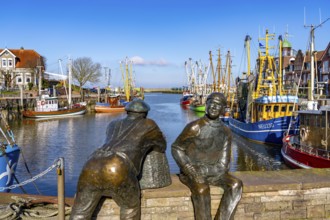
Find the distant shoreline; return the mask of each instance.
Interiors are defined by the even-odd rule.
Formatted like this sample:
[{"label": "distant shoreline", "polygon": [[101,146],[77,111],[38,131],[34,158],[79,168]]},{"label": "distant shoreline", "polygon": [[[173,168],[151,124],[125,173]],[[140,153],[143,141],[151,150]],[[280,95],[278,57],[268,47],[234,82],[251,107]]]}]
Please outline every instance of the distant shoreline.
[{"label": "distant shoreline", "polygon": [[167,93],[180,94],[183,92],[180,90],[174,90],[170,88],[145,88],[144,91],[146,93]]}]

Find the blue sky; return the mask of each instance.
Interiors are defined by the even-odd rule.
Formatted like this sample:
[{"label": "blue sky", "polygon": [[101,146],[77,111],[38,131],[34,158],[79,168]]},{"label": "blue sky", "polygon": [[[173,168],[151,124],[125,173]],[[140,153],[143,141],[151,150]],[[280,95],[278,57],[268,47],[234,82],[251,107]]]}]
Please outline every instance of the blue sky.
[{"label": "blue sky", "polygon": [[[243,70],[241,66],[244,43],[244,39],[247,34],[252,37],[252,44],[257,45],[259,34],[263,34],[267,28],[278,35],[283,34],[288,30],[290,35],[289,40],[294,48],[306,51],[309,29],[304,27],[304,7],[306,24],[320,24],[320,15],[323,21],[330,17],[330,0],[280,0],[276,1],[246,0],[168,0],[164,1],[150,0],[52,0],[17,0],[1,2],[2,23],[0,41],[0,48],[18,49],[22,46],[26,49],[33,49],[46,58],[49,72],[58,72],[58,59],[66,60],[69,55],[73,59],[81,57],[89,57],[95,62],[99,62],[102,66],[110,68],[112,73],[111,84],[115,86],[121,84],[121,74],[118,63],[126,57],[133,58],[138,62],[133,67],[136,79],[136,85],[148,88],[181,87],[187,83],[184,62],[191,58],[196,61],[208,62],[210,49],[214,55],[214,63],[216,63],[216,50],[220,48],[224,57],[227,50],[231,50],[233,67],[233,73],[236,77]],[[316,50],[323,50],[330,41],[330,20],[316,31]],[[104,83],[103,79],[100,85]]]}]

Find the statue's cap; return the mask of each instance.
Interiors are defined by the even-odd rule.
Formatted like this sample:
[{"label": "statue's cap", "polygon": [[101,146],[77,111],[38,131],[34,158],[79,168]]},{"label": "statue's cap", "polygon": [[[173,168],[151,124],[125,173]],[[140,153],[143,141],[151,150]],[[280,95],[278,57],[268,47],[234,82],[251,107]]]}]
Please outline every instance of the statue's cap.
[{"label": "statue's cap", "polygon": [[211,99],[216,99],[222,102],[225,102],[226,100],[226,99],[223,93],[215,92],[211,93],[209,96],[208,94],[207,101]]},{"label": "statue's cap", "polygon": [[128,112],[146,113],[150,110],[150,106],[145,102],[141,99],[134,99],[134,100],[130,102],[125,106],[125,110]]}]

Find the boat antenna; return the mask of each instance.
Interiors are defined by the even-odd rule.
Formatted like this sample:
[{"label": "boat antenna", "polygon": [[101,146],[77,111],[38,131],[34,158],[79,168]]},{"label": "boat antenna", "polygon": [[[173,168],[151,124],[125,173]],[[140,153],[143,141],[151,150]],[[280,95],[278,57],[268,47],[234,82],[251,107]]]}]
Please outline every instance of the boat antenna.
[{"label": "boat antenna", "polygon": [[314,31],[318,28],[320,27],[330,19],[330,17],[328,18],[322,22],[320,20],[320,24],[315,26],[313,25],[304,25],[305,28],[309,27],[310,29],[310,48],[311,66],[311,72],[310,76],[311,78],[311,88],[308,94],[309,99],[314,100],[313,94],[314,88],[314,54],[315,50],[314,45]]},{"label": "boat antenna", "polygon": [[306,25],[306,10],[304,6],[304,28]]}]

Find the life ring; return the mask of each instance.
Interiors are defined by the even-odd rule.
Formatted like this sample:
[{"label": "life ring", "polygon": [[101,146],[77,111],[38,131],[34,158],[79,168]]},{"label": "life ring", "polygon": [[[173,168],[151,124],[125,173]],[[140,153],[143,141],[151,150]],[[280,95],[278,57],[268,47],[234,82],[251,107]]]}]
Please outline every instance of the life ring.
[{"label": "life ring", "polygon": [[303,140],[303,142],[306,138],[306,134],[307,136],[305,128],[301,128],[300,130],[300,134],[299,132],[301,140]]},{"label": "life ring", "polygon": [[45,101],[41,101],[41,105],[44,105],[45,103]]}]

